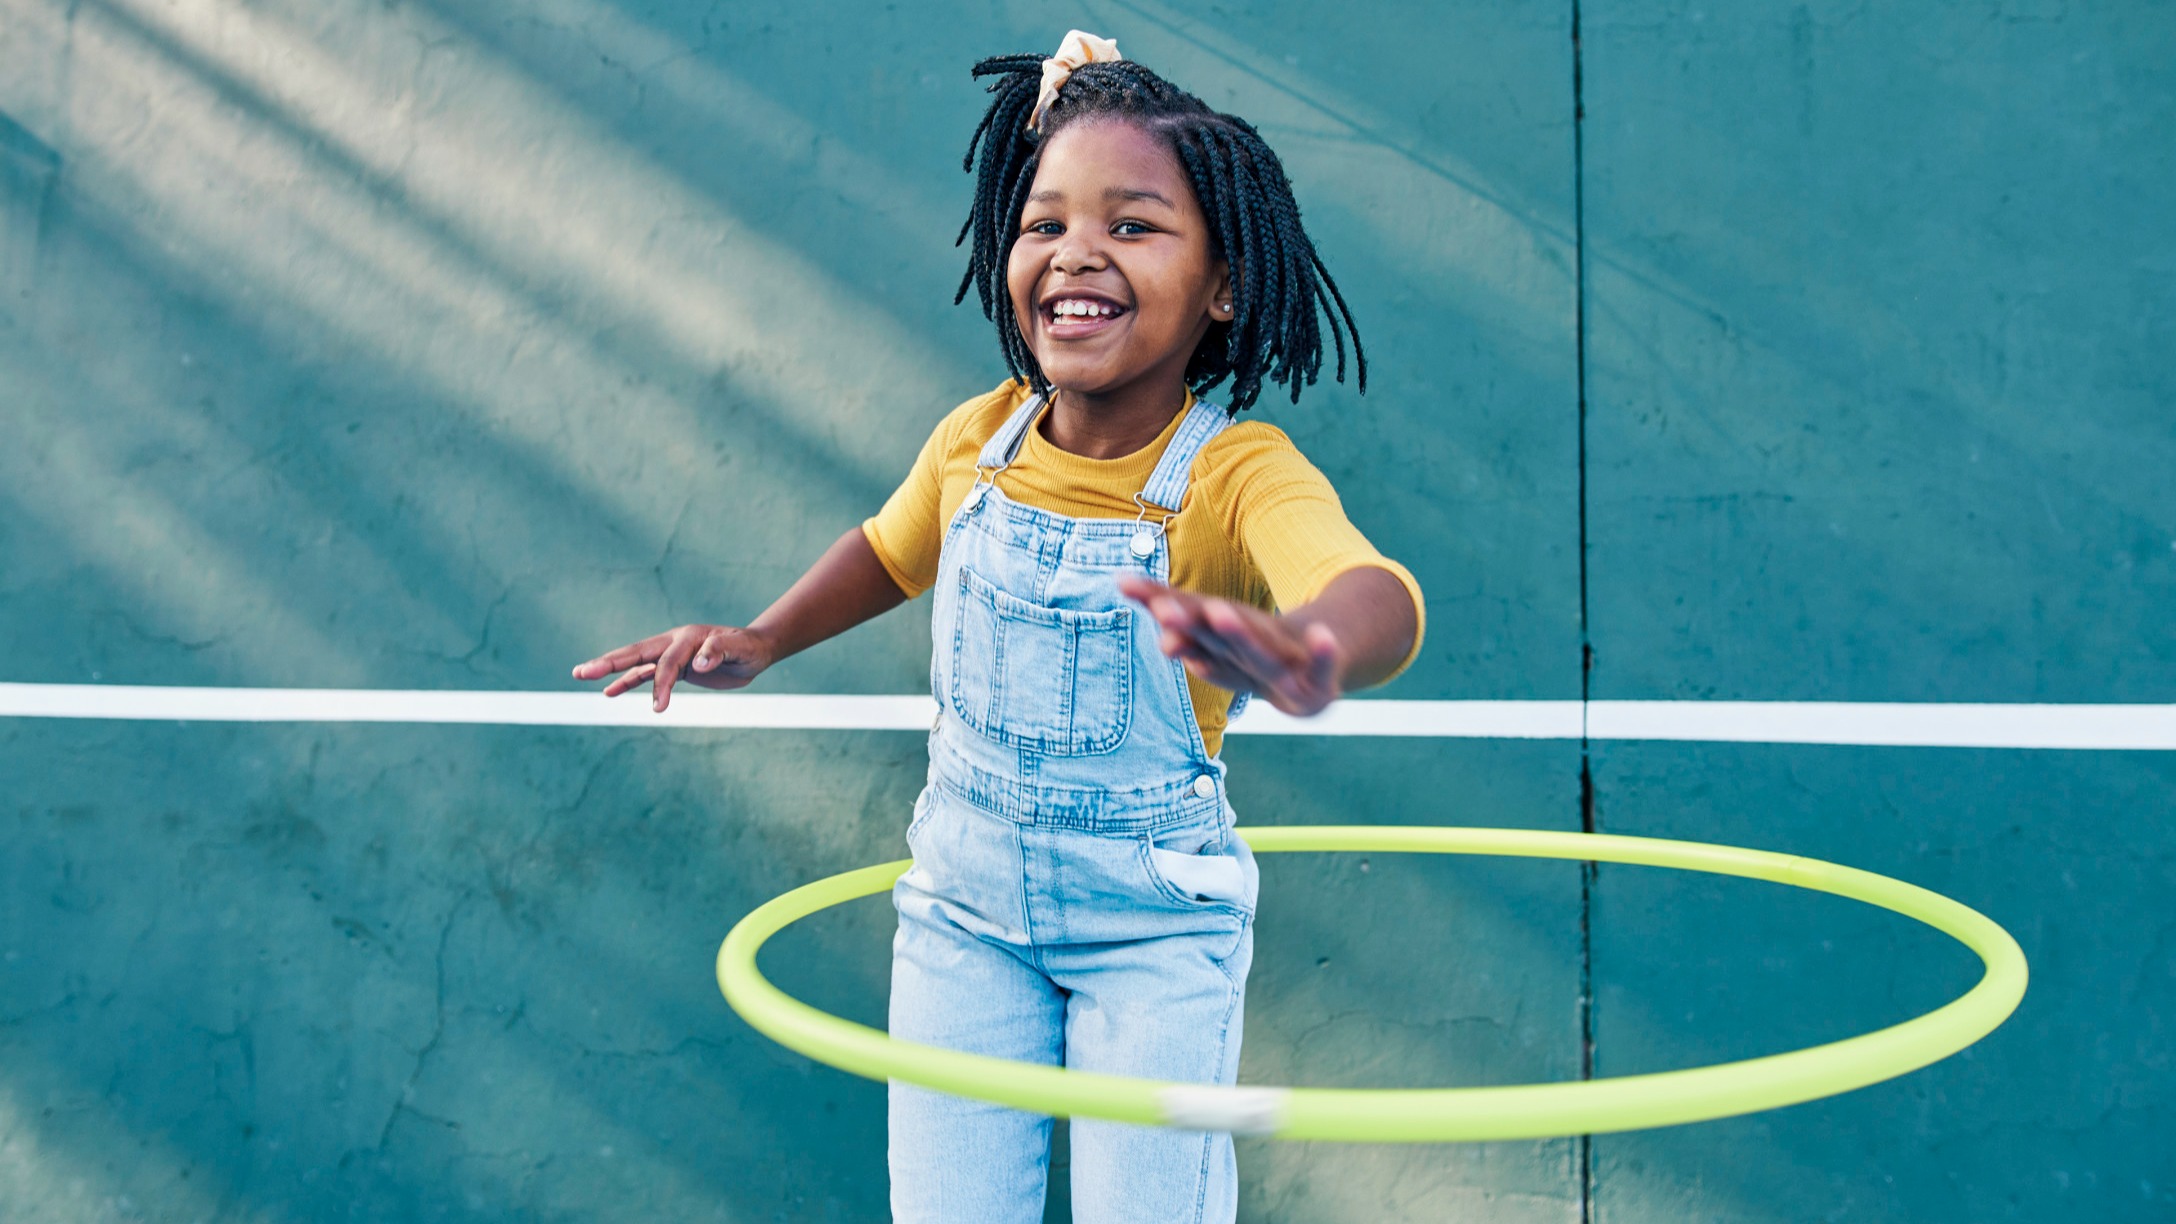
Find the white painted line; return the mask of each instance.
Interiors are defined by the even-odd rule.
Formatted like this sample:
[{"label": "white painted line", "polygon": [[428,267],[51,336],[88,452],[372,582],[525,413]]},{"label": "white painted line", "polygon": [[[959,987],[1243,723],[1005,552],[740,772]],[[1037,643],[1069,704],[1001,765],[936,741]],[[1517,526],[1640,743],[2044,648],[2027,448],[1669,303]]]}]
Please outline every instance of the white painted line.
[{"label": "white painted line", "polygon": [[1439,701],[1358,699],[1338,702],[1318,716],[1303,719],[1286,715],[1259,701],[1252,701],[1230,728],[1232,734],[1362,736],[1456,738],[1579,739],[1582,731],[1580,701]]},{"label": "white painted line", "polygon": [[[1881,746],[2107,750],[2176,750],[2176,704],[2107,705],[1641,701],[1432,701],[1355,699],[1311,719],[1294,719],[1256,701],[1232,726],[1232,734],[1577,740],[1584,731],[1591,739]],[[682,691],[664,715],[653,714],[643,691],[608,700],[593,691],[562,692],[296,689],[0,683],[0,717],[174,721],[327,722],[927,731],[935,717],[936,705],[924,695],[720,694]]]},{"label": "white painted line", "polygon": [[653,714],[647,693],[639,690],[610,700],[593,691],[542,692],[421,690],[360,690],[22,684],[0,683],[0,716],[145,720],[274,722],[395,722],[399,723],[868,730],[930,730],[937,708],[928,696],[751,695],[677,692],[667,712]]},{"label": "white painted line", "polygon": [[1661,740],[1886,746],[2112,750],[2176,750],[2176,705],[1645,701],[1594,701],[1587,706],[1589,737],[1598,740]]}]

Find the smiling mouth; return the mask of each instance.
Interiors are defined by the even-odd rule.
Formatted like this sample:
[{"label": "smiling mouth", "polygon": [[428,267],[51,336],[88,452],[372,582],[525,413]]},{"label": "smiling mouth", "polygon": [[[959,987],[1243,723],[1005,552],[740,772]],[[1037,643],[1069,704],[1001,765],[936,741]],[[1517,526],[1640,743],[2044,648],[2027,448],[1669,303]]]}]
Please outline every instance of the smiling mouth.
[{"label": "smiling mouth", "polygon": [[1051,338],[1061,340],[1087,338],[1109,329],[1131,314],[1131,309],[1120,307],[1108,315],[1058,315],[1048,308],[1039,311],[1045,331]]}]

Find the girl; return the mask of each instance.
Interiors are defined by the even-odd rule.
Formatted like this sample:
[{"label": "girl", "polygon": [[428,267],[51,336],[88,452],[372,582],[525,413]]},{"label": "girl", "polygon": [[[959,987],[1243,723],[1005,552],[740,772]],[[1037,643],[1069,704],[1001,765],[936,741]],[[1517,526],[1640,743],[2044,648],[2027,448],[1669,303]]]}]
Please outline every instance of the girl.
[{"label": "girl", "polygon": [[[967,149],[979,179],[966,228],[973,254],[955,302],[976,286],[1013,378],[947,415],[883,510],[842,538],[750,626],[684,625],[578,666],[613,697],[647,681],[661,712],[676,682],[738,689],[775,662],[933,589],[935,725],[929,774],[907,834],[916,865],[898,881],[890,1027],[897,1037],[1007,1058],[1155,1079],[1223,1083],[1235,1080],[1258,875],[1234,824],[1218,750],[1228,719],[1251,693],[1300,716],[1398,672],[1418,651],[1423,606],[1410,573],[1378,554],[1345,518],[1331,486],[1274,427],[1233,422],[1268,380],[1298,394],[1322,363],[1317,308],[1329,319],[1342,382],[1348,311],[1308,240],[1280,163],[1252,128],[1117,55],[1115,44],[1073,30],[1055,57],[1001,56],[976,65],[996,97]],[[1051,1120],[896,1083],[890,1089],[891,1206],[896,1220],[996,1224],[1042,1219]],[[1071,1127],[1073,1211],[1082,1222],[1233,1220],[1237,1186],[1230,1136],[1078,1120]],[[1230,378],[1229,408],[1195,398]]]}]

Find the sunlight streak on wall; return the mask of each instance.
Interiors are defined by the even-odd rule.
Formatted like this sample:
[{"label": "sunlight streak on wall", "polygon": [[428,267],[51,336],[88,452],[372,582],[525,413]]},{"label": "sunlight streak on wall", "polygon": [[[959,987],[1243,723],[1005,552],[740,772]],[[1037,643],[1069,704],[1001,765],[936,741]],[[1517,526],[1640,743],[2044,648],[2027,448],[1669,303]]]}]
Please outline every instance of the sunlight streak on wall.
[{"label": "sunlight streak on wall", "polygon": [[[251,635],[277,644],[277,653],[308,651],[323,664],[322,674],[366,681],[369,672],[350,654],[333,650],[327,630],[306,620],[284,589],[280,575],[205,529],[186,506],[121,471],[123,454],[100,440],[114,419],[108,410],[87,414],[84,429],[51,429],[39,446],[0,445],[0,487],[16,513],[39,523],[43,531],[68,540],[76,558],[133,595],[138,607],[156,609],[154,624],[131,623],[139,633],[172,633],[179,637],[215,641],[237,624],[252,624]],[[18,364],[9,370],[18,390],[33,374]]]},{"label": "sunlight streak on wall", "polygon": [[737,139],[756,147],[780,164],[795,165],[811,159],[808,188],[836,195],[863,214],[890,222],[902,241],[942,252],[945,263],[965,266],[964,254],[954,258],[949,242],[967,214],[968,180],[962,174],[958,193],[939,203],[917,181],[899,175],[881,160],[847,146],[837,132],[813,122],[668,35],[640,23],[634,14],[598,0],[530,0],[522,9],[532,21],[578,30],[599,56],[621,65],[640,80],[643,93],[661,95],[680,123],[694,128],[729,129]]},{"label": "sunlight streak on wall", "polygon": [[[1426,141],[1398,119],[1234,37],[1221,28],[1151,0],[1110,0],[1111,24],[1129,30],[1128,51],[1153,67],[1168,65],[1178,82],[1216,106],[1229,106],[1264,132],[1291,172],[1302,207],[1336,208],[1351,220],[1351,231],[1374,235],[1385,267],[1411,270],[1432,297],[1480,298],[1495,333],[1515,338],[1532,367],[1561,366],[1567,355],[1574,245],[1570,214],[1551,216],[1550,204],[1522,200],[1451,150]],[[1334,185],[1334,195],[1310,196],[1309,185]]]},{"label": "sunlight streak on wall", "polygon": [[[224,0],[119,0],[116,5],[244,83],[432,215],[444,218],[459,238],[493,262],[547,283],[570,283],[630,328],[693,370],[726,367],[786,410],[831,417],[889,395],[935,404],[967,384],[964,372],[947,370],[881,300],[858,293],[633,151],[549,90],[421,9],[353,15],[387,27],[382,37],[360,37],[337,56],[281,21]],[[890,475],[898,461],[890,454],[856,454],[857,433],[843,430],[823,438],[864,468]],[[457,94],[433,90],[439,71],[457,65],[465,88]],[[837,361],[840,338],[850,338],[861,361]],[[657,420],[667,438],[686,422]]]},{"label": "sunlight streak on wall", "polygon": [[[699,377],[721,365],[734,384],[752,384],[776,406],[774,425],[886,488],[901,460],[844,421],[876,395],[949,405],[969,383],[933,372],[936,361],[873,300],[854,301],[815,269],[753,236],[720,209],[609,144],[509,70],[464,65],[498,87],[454,117],[408,115],[414,98],[372,98],[350,72],[298,39],[253,55],[251,39],[280,36],[280,29],[200,3],[169,13],[144,9],[141,21],[273,99],[292,94],[300,134],[263,122],[132,34],[135,19],[103,20],[87,6],[72,30],[78,78],[116,86],[74,90],[72,106],[132,110],[145,118],[123,129],[107,118],[75,125],[92,135],[124,130],[129,137],[74,150],[73,178],[133,202],[169,230],[168,246],[232,298],[262,290],[365,341],[392,367],[425,375],[459,401],[481,404],[495,426],[524,440],[534,461],[608,470],[572,472],[598,496],[661,535],[672,515],[650,483],[684,487],[708,466],[674,444],[701,431],[685,402],[603,351],[596,334],[630,346],[664,343],[668,361]],[[610,318],[565,321],[477,256],[545,284]],[[371,191],[322,163],[315,122],[376,181]],[[572,401],[610,407],[562,427],[535,408]],[[412,208],[442,211],[451,235],[412,222]],[[836,361],[837,338],[861,342],[862,361]],[[258,304],[270,325],[293,327],[276,302]],[[521,132],[489,131],[502,114],[523,115]],[[647,233],[624,226],[629,216],[660,218]]]},{"label": "sunlight streak on wall", "polygon": [[[161,1218],[212,1219],[250,1224],[274,1218],[240,1204],[220,1201],[211,1186],[190,1178],[188,1165],[164,1145],[146,1140],[142,1147],[131,1146],[124,1159],[138,1168],[132,1186],[154,1179],[161,1186],[158,1202],[137,1202],[127,1195],[110,1193],[111,1184],[100,1169],[42,1139],[51,1125],[50,1117],[40,1118],[40,1107],[17,1096],[36,1076],[0,1075],[0,1186],[7,1187],[6,1215],[11,1219],[70,1220],[138,1219],[151,1210]],[[99,1152],[107,1160],[123,1158],[116,1144]],[[82,1111],[87,1103],[79,1100],[67,1102],[71,1113]],[[157,1168],[159,1173],[145,1178],[146,1167]]]}]

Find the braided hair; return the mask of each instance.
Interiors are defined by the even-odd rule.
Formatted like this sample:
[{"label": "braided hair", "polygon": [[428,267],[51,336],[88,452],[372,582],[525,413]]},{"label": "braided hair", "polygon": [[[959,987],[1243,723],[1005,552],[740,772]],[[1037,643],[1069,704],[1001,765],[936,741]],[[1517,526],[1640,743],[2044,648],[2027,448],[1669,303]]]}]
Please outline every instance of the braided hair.
[{"label": "braided hair", "polygon": [[1198,395],[1230,378],[1229,407],[1233,414],[1252,405],[1265,381],[1287,385],[1296,404],[1302,385],[1315,383],[1322,363],[1318,307],[1330,322],[1338,382],[1345,379],[1345,332],[1350,330],[1360,392],[1366,392],[1366,363],[1351,313],[1301,225],[1299,208],[1279,159],[1247,121],[1221,113],[1133,61],[1095,61],[1077,67],[1043,116],[1040,133],[1025,130],[1040,92],[1041,55],[987,57],[974,66],[973,75],[998,77],[988,89],[995,97],[969,143],[962,168],[977,175],[971,211],[954,245],[973,239],[968,268],[953,301],[976,287],[985,315],[995,323],[1009,371],[1046,396],[1052,391],[1012,314],[1005,273],[1043,143],[1071,123],[1094,117],[1115,117],[1135,124],[1172,150],[1207,219],[1212,258],[1224,260],[1233,274],[1233,316],[1213,323],[1190,358],[1183,378]]}]

